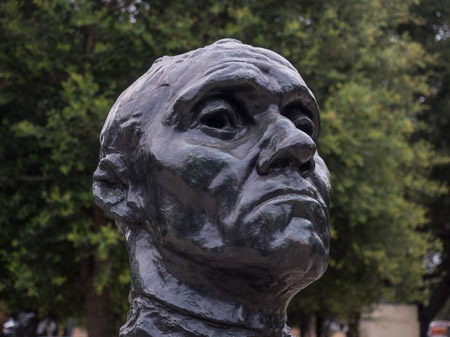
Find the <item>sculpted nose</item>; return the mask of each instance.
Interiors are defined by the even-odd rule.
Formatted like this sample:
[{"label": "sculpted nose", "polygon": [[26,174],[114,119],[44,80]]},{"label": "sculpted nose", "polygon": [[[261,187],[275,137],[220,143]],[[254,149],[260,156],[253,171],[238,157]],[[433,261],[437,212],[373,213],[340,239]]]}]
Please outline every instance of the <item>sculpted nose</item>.
[{"label": "sculpted nose", "polygon": [[302,177],[307,178],[313,173],[315,168],[314,155],[316,151],[316,145],[309,135],[295,127],[291,122],[286,120],[282,121],[278,120],[270,126],[267,131],[269,138],[266,142],[267,144],[261,152],[258,158],[256,169],[258,174],[263,175],[280,168],[289,167],[299,171]]}]

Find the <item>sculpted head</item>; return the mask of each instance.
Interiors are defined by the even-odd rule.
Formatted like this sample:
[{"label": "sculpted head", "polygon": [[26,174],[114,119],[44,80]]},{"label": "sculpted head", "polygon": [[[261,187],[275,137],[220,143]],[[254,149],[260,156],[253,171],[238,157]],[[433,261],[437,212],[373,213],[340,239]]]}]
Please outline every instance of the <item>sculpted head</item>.
[{"label": "sculpted head", "polygon": [[[158,59],[151,68],[119,97],[109,114],[101,134],[100,162],[94,177],[94,194],[97,204],[115,217],[119,225],[125,232],[146,230],[149,246],[157,250],[164,264],[192,265],[201,283],[214,283],[211,269],[224,274],[229,273],[251,279],[251,275],[272,275],[290,299],[296,292],[321,276],[326,269],[329,245],[329,220],[328,216],[330,185],[328,169],[315,149],[320,127],[319,111],[314,97],[295,68],[281,56],[268,50],[243,44],[235,40],[227,39],[181,55]],[[170,273],[181,279],[187,268],[168,267]],[[186,282],[197,282],[192,275]],[[142,274],[142,267],[133,271]]]}]

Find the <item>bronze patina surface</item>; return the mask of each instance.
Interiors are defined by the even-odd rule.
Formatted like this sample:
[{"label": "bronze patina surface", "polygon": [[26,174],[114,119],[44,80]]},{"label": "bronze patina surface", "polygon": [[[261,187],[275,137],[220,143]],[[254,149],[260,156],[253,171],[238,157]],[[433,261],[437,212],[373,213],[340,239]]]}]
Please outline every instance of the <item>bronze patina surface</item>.
[{"label": "bronze patina surface", "polygon": [[224,39],[213,44],[181,55],[159,58],[151,68],[122,94],[111,109],[101,134],[100,162],[94,176],[93,190],[97,205],[114,216],[126,239],[132,275],[130,298],[131,307],[127,321],[120,331],[121,337],[166,336],[292,336],[286,324],[286,307],[295,294],[322,275],[326,269],[329,249],[329,202],[330,184],[328,168],[315,149],[320,127],[319,111],[315,99],[296,69],[285,59],[272,51],[243,44],[233,39]]}]

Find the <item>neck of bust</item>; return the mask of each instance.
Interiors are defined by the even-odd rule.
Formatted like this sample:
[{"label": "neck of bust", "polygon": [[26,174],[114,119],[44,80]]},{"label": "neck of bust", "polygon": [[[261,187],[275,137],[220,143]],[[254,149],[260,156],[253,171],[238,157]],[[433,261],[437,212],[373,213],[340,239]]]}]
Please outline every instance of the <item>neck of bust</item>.
[{"label": "neck of bust", "polygon": [[[130,297],[131,307],[128,322],[122,329],[133,330],[133,324],[142,326],[150,323],[133,323],[132,316],[146,310],[157,312],[172,312],[168,316],[163,313],[161,317],[181,316],[186,319],[171,320],[171,324],[195,322],[188,330],[200,329],[205,336],[289,336],[286,332],[286,307],[292,297],[296,292],[279,280],[275,280],[263,272],[256,273],[252,270],[246,275],[223,271],[210,273],[207,266],[184,260],[176,254],[169,253],[169,259],[164,252],[164,258],[152,242],[150,235],[144,226],[124,226],[119,224],[126,238],[131,268],[132,282]],[[139,319],[151,320],[158,315],[145,315]],[[163,326],[169,323],[160,322]],[[235,331],[229,335],[230,329]],[[122,337],[129,335],[121,333]],[[149,333],[148,336],[155,336]]]}]

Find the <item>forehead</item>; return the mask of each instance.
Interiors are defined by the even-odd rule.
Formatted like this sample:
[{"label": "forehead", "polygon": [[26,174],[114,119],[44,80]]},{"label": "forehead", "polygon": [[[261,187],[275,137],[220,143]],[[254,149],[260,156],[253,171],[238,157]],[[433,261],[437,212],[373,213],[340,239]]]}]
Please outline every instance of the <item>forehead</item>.
[{"label": "forehead", "polygon": [[271,51],[260,48],[256,48],[238,43],[230,43],[216,46],[216,44],[185,54],[172,58],[171,63],[167,65],[167,72],[168,82],[172,85],[171,98],[176,98],[175,95],[183,95],[191,89],[199,88],[210,85],[214,82],[225,82],[224,84],[246,83],[276,94],[280,94],[302,88],[309,91],[305,83],[297,71],[289,62],[279,55]]},{"label": "forehead", "polygon": [[225,60],[219,64],[208,67],[203,76],[197,79],[197,83],[201,86],[207,87],[213,83],[216,82],[222,86],[234,86],[247,85],[274,95],[281,95],[285,93],[293,91],[297,89],[307,87],[297,72],[283,65],[252,59],[246,60]]}]

